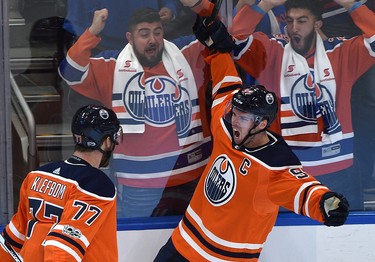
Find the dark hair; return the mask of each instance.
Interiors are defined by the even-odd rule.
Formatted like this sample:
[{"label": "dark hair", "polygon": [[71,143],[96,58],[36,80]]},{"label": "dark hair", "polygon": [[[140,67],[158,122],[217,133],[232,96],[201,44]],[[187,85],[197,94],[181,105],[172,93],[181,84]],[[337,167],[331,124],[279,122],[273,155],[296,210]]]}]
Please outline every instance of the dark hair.
[{"label": "dark hair", "polygon": [[155,22],[160,22],[161,20],[159,13],[155,9],[147,7],[143,7],[138,9],[133,12],[128,21],[128,26],[130,31],[133,31],[134,27],[138,24],[144,22],[150,23]]},{"label": "dark hair", "polygon": [[318,20],[322,20],[323,5],[321,0],[287,0],[284,5],[287,13],[289,10],[290,9],[295,8],[306,9],[310,11]]}]

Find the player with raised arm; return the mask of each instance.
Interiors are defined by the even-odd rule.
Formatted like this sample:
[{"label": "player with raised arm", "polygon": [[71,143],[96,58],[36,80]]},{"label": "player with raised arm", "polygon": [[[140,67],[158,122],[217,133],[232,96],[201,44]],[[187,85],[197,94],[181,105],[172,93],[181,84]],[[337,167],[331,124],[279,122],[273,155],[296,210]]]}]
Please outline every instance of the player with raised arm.
[{"label": "player with raised arm", "polygon": [[185,214],[167,243],[159,252],[154,262],[175,261],[258,261],[265,242],[275,223],[280,206],[323,223],[328,226],[340,226],[346,221],[349,205],[345,197],[327,188],[304,170],[300,162],[281,136],[268,130],[278,111],[277,98],[273,92],[266,90],[264,86],[258,85],[242,88],[242,82],[236,70],[232,57],[228,52],[233,48],[231,36],[226,32],[223,24],[218,20],[209,17],[200,21],[195,27],[196,36],[204,45],[209,35],[213,43],[209,48],[212,52],[205,60],[210,66],[213,83],[212,93],[211,126],[214,144],[211,156]]},{"label": "player with raised arm", "polygon": [[[113,183],[106,174],[98,168],[107,165],[115,146],[120,142],[122,134],[120,125],[115,113],[110,109],[100,106],[89,105],[79,109],[73,117],[72,124],[72,131],[75,144],[75,149],[71,157],[64,161],[49,163],[28,174],[22,184],[20,192],[20,201],[17,212],[2,232],[6,245],[20,253],[24,260],[33,262],[46,261],[89,261],[112,262],[118,260],[116,214],[116,189]],[[11,255],[0,247],[0,256],[2,262],[14,261]]]}]

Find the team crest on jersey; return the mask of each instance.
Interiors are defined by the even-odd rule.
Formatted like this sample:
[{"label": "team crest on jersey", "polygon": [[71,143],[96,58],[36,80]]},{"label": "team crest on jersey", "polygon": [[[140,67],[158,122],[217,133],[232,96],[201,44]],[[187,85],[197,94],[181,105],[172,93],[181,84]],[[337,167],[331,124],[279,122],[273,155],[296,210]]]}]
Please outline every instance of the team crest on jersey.
[{"label": "team crest on jersey", "polygon": [[109,114],[107,110],[103,109],[102,108],[99,112],[100,117],[103,119],[105,119],[105,120],[109,118]]},{"label": "team crest on jersey", "polygon": [[123,94],[123,101],[127,111],[135,120],[146,121],[151,125],[156,126],[168,126],[174,123],[179,124],[178,131],[183,134],[183,133],[190,129],[192,113],[192,104],[186,88],[176,84],[172,78],[163,75],[153,76],[144,80],[143,77],[143,73],[141,72],[132,77],[126,85]]},{"label": "team crest on jersey", "polygon": [[329,89],[325,86],[320,83],[314,83],[311,74],[307,74],[302,76],[297,79],[292,88],[291,93],[291,105],[295,114],[305,121],[310,122],[314,122],[320,114],[323,117],[324,121],[328,121],[330,123],[326,123],[332,129],[336,128],[340,124],[335,113],[335,101],[333,96]]},{"label": "team crest on jersey", "polygon": [[236,187],[236,175],[234,166],[231,160],[224,154],[217,157],[213,163],[210,170],[205,179],[204,186],[204,191],[205,195],[209,202],[215,206],[219,206],[223,205],[229,201],[233,197]]}]

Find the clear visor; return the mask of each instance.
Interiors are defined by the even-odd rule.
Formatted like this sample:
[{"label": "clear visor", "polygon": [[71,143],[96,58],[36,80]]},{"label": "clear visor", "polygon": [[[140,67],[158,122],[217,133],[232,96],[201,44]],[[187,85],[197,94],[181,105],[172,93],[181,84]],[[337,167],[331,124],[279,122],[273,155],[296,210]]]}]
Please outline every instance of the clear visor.
[{"label": "clear visor", "polygon": [[113,134],[113,140],[117,146],[118,145],[121,144],[123,141],[123,131],[121,126],[120,126],[117,132]]},{"label": "clear visor", "polygon": [[233,105],[231,101],[227,103],[224,113],[224,121],[225,121],[229,123],[233,126],[234,124],[236,127],[247,128],[251,128],[256,118],[257,117],[253,114],[248,112],[246,112]]}]

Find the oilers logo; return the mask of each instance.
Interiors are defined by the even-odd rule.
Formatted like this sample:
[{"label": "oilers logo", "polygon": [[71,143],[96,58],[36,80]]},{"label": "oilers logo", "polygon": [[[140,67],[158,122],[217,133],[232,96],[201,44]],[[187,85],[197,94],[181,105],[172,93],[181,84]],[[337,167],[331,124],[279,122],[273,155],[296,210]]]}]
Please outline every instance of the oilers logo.
[{"label": "oilers logo", "polygon": [[190,127],[192,116],[192,106],[188,92],[184,87],[176,85],[175,81],[172,78],[164,76],[154,76],[143,80],[143,73],[141,72],[132,77],[126,85],[123,94],[123,102],[127,111],[135,120],[144,121],[153,126],[169,126],[173,124],[177,124],[177,129],[180,134],[184,134]]},{"label": "oilers logo", "polygon": [[329,133],[340,126],[340,125],[335,112],[335,103],[334,94],[332,94],[328,88],[320,83],[317,84],[313,82],[313,78],[311,74],[307,74],[302,76],[297,79],[292,88],[291,93],[291,105],[296,115],[300,118],[307,122],[313,123],[317,118],[321,116],[325,122],[325,126],[329,126],[330,130],[325,130]]},{"label": "oilers logo", "polygon": [[215,160],[212,165],[210,170],[207,175],[205,179],[204,186],[204,193],[209,202],[216,206],[220,206],[225,204],[231,199],[234,194],[236,187],[236,175],[233,163],[231,161],[226,155],[219,155]]}]

